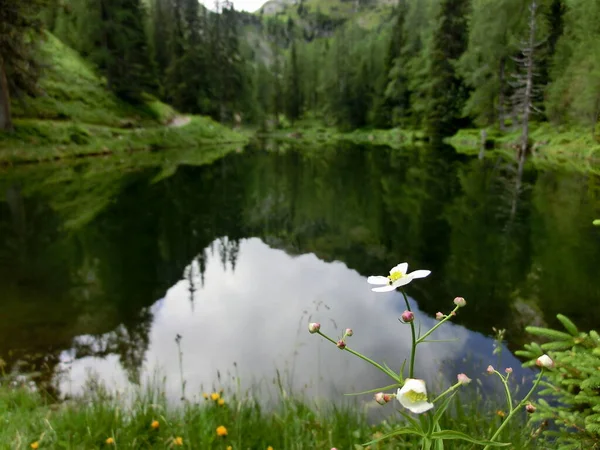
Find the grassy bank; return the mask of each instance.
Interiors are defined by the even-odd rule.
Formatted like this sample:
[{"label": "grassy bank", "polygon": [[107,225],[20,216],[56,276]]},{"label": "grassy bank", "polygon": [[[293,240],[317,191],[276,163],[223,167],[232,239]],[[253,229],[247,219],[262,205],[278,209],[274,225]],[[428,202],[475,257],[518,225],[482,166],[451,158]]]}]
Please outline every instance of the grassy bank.
[{"label": "grassy bank", "polygon": [[360,144],[387,145],[393,147],[405,145],[405,144],[422,140],[424,135],[421,131],[409,130],[397,128],[386,130],[362,129],[345,132],[329,126],[325,125],[319,120],[307,118],[296,122],[293,126],[288,123],[283,123],[283,128],[267,132],[259,132],[258,136],[299,142],[304,143],[332,144],[339,141],[348,141]]},{"label": "grassy bank", "polygon": [[[181,116],[172,108],[149,95],[145,96],[144,101],[135,105],[122,101],[108,90],[105,82],[76,52],[48,34],[40,49],[47,66],[41,79],[39,95],[13,101],[15,131],[11,133],[0,133],[0,164],[11,164],[150,150],[196,147],[207,144],[247,142],[248,134],[235,131],[208,118],[196,116],[189,118]],[[172,126],[178,121],[180,126]]]},{"label": "grassy bank", "polygon": [[[565,166],[571,169],[589,172],[600,172],[600,142],[594,138],[589,129],[579,128],[556,127],[547,123],[533,125],[530,135],[530,139],[532,143],[532,153],[530,159],[536,166]],[[494,128],[487,130],[488,146],[495,150],[514,157],[516,147],[521,135],[520,129],[507,133],[502,133]],[[478,154],[481,143],[481,131],[477,129],[466,129],[460,131],[454,136],[446,140],[459,151],[468,154]]]},{"label": "grassy bank", "polygon": [[243,146],[249,135],[226,128],[206,117],[194,116],[187,125],[179,127],[150,127],[131,129],[122,129],[82,123],[27,119],[21,119],[16,122],[15,133],[0,135],[0,164],[14,164],[43,161],[144,151],[153,151],[165,149],[179,149],[224,143],[238,143]]},{"label": "grassy bank", "polygon": [[[130,396],[113,396],[98,383],[91,382],[85,395],[59,403],[53,403],[38,392],[33,392],[27,387],[0,387],[0,415],[4,420],[0,433],[0,448],[29,448],[37,445],[41,448],[87,449],[92,448],[168,448],[180,446],[197,449],[330,449],[361,449],[363,444],[393,430],[398,423],[392,409],[397,405],[378,406],[373,400],[368,408],[388,408],[392,418],[373,425],[367,419],[367,408],[343,406],[296,397],[280,389],[277,398],[266,398],[256,393],[207,392],[192,401],[181,402],[178,406],[169,406],[163,391],[157,388],[137,391]],[[456,402],[450,414],[445,414],[442,427],[459,430],[474,436],[485,436],[500,425],[502,417],[491,404],[482,401],[477,394],[468,399]],[[512,449],[534,448],[529,437],[529,430],[515,419],[502,436],[504,442],[512,442]],[[414,448],[417,443],[404,435],[373,444],[370,449]],[[453,440],[452,449],[472,449],[472,444]]]}]

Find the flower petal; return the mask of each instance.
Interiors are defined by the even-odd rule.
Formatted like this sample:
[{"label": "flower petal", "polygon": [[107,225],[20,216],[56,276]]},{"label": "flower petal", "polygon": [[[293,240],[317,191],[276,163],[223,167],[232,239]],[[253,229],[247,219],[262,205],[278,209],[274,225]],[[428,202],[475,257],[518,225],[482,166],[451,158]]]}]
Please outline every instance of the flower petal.
[{"label": "flower petal", "polygon": [[409,394],[411,392],[418,394],[422,394],[427,395],[425,381],[418,379],[405,379],[405,383],[401,389],[398,389],[397,398],[401,405],[416,414],[420,414],[434,408],[433,404],[423,400],[414,401]]},{"label": "flower petal", "polygon": [[428,276],[429,274],[430,276],[431,271],[427,270],[416,270],[407,275],[411,277],[412,278],[423,278]]},{"label": "flower petal", "polygon": [[398,271],[404,275],[407,273],[408,267],[408,263],[404,262],[394,267],[390,270],[390,274],[391,274]]},{"label": "flower petal", "polygon": [[388,285],[372,288],[372,291],[377,292],[388,292],[393,291],[397,288],[393,285],[389,285],[388,283]]},{"label": "flower petal", "polygon": [[412,276],[410,275],[406,275],[401,278],[395,281],[392,285],[395,288],[403,286],[409,284],[412,280]]},{"label": "flower petal", "polygon": [[370,276],[366,279],[369,284],[380,285],[384,285],[389,283],[389,278],[384,276]]},{"label": "flower petal", "polygon": [[416,403],[411,406],[404,406],[412,412],[416,414],[420,414],[425,412],[433,408],[434,404],[426,402],[418,402],[420,403]]},{"label": "flower petal", "polygon": [[402,388],[398,390],[398,395],[402,395],[410,391],[414,391],[412,392],[427,394],[426,386],[425,381],[421,379],[417,379],[407,378]]}]

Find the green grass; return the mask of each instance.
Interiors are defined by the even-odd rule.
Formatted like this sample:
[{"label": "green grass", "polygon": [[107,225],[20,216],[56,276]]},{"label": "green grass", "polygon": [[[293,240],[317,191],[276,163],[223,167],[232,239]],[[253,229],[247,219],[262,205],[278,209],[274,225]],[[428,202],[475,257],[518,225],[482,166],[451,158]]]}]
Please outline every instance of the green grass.
[{"label": "green grass", "polygon": [[[114,395],[94,379],[90,379],[84,395],[58,403],[37,392],[33,392],[26,386],[14,387],[0,386],[0,416],[4,420],[0,431],[0,448],[27,448],[34,442],[39,442],[39,448],[74,449],[107,448],[106,440],[112,437],[117,448],[170,448],[176,445],[175,439],[181,437],[185,448],[204,449],[266,449],[271,445],[275,449],[361,449],[361,445],[393,430],[399,425],[401,416],[392,414],[396,403],[382,407],[372,402],[362,409],[349,402],[342,406],[290,394],[280,385],[274,386],[277,394],[269,395],[254,389],[244,392],[240,390],[219,392],[224,404],[203,397],[200,393],[193,399],[170,405],[160,383],[154,383],[154,387]],[[442,420],[442,428],[451,428],[476,436],[488,436],[502,421],[493,404],[482,400],[475,387],[469,397],[456,401]],[[529,437],[530,429],[516,419],[506,430],[500,441],[512,443],[511,449],[535,448]],[[370,447],[380,449],[416,448],[417,443],[409,437],[393,437]],[[391,415],[388,420],[368,421],[367,413],[370,408],[386,408]],[[459,450],[474,448],[471,444],[453,441],[451,448]],[[226,428],[228,436],[218,436],[216,429],[221,426]],[[152,421],[158,421],[158,428],[151,427]]]},{"label": "green grass", "polygon": [[249,133],[236,132],[206,117],[194,116],[188,125],[176,128],[166,126],[179,115],[176,110],[149,95],[145,95],[145,103],[138,105],[131,105],[119,99],[106,88],[106,83],[78,53],[63,44],[51,34],[47,34],[40,50],[46,65],[40,84],[41,95],[14,102],[15,131],[11,133],[0,133],[0,164],[14,164],[149,150],[181,149],[219,143],[245,143]]},{"label": "green grass", "polygon": [[[533,147],[533,151],[530,160],[538,167],[564,166],[574,170],[585,172],[600,173],[600,142],[591,134],[590,130],[579,127],[557,127],[547,123],[533,125],[530,135]],[[487,139],[493,141],[495,151],[511,157],[515,157],[516,146],[520,138],[520,129],[507,133],[500,133],[497,129],[493,128],[488,131]],[[460,131],[454,136],[446,140],[460,152],[470,154],[478,154],[480,144],[480,129],[466,129]],[[488,155],[495,153],[487,151]]]},{"label": "green grass", "polygon": [[178,149],[193,148],[220,143],[238,143],[242,145],[247,141],[248,135],[228,128],[206,117],[193,116],[189,124],[179,128],[167,127],[151,127],[128,130],[71,122],[22,119],[15,122],[15,133],[0,135],[0,164],[16,164],[26,162],[35,162],[142,151],[154,151],[166,149]]},{"label": "green grass", "polygon": [[423,138],[424,134],[420,131],[409,130],[397,128],[388,130],[368,129],[361,129],[348,132],[340,131],[334,128],[322,125],[320,122],[310,119],[306,119],[297,122],[292,126],[287,123],[283,123],[284,128],[263,134],[263,135],[281,140],[287,140],[308,143],[330,144],[339,141],[348,141],[360,144],[385,145],[393,147],[405,145],[406,143],[419,141]]},{"label": "green grass", "polygon": [[65,45],[48,32],[40,45],[40,52],[44,67],[40,82],[40,95],[13,102],[14,117],[71,121],[115,127],[132,124],[141,125],[156,125],[160,122],[162,112],[156,108],[156,100],[149,97],[146,105],[131,105],[119,99],[107,89],[105,80],[98,76],[90,65],[74,50]]}]

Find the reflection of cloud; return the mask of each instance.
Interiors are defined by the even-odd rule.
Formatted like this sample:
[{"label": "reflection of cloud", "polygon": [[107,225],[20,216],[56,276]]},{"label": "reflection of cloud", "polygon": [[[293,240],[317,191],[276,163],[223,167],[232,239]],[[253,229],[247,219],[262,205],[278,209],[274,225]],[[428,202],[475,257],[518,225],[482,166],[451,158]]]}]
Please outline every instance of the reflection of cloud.
[{"label": "reflection of cloud", "polygon": [[[198,289],[193,312],[189,304],[189,281],[183,280],[174,285],[152,310],[154,316],[145,368],[147,377],[159,367],[167,376],[167,392],[175,399],[180,393],[179,364],[175,336],[181,333],[184,373],[190,394],[198,393],[200,385],[210,387],[217,377],[217,369],[223,374],[237,363],[244,386],[272,379],[276,369],[284,370],[295,389],[329,397],[346,392],[370,389],[392,383],[374,368],[344,352],[317,336],[309,335],[305,328],[309,320],[321,322],[323,331],[335,339],[347,327],[354,328],[354,336],[349,339],[349,346],[397,370],[410,352],[410,328],[396,320],[404,303],[401,293],[378,294],[371,292],[365,278],[338,262],[324,263],[311,254],[291,257],[282,251],[270,248],[258,239],[249,239],[240,243],[240,253],[235,274],[224,270],[218,255],[208,258],[204,286]],[[491,340],[471,333],[463,327],[448,324],[433,334],[432,339],[459,339],[455,342],[423,344],[419,347],[416,375],[430,380],[437,377],[442,361],[458,361],[467,354],[488,359],[491,354]],[[73,362],[71,380],[74,385],[81,384],[82,367],[91,366],[102,375],[112,376],[117,386],[127,379],[115,371],[115,361],[111,360],[84,359]],[[424,331],[436,322],[415,308],[415,313]],[[455,373],[448,374],[447,383],[454,382]]]}]

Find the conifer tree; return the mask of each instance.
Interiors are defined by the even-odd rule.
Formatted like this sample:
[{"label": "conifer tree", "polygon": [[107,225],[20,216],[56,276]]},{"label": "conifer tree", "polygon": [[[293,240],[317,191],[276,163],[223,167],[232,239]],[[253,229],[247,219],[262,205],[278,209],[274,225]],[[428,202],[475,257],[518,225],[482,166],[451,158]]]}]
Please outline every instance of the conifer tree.
[{"label": "conifer tree", "polygon": [[18,92],[33,93],[38,92],[37,81],[39,74],[39,62],[34,55],[37,42],[43,38],[42,31],[42,22],[35,14],[48,3],[42,0],[0,0],[0,130],[12,130],[11,96]]},{"label": "conifer tree", "polygon": [[300,117],[302,110],[302,95],[300,83],[301,74],[299,65],[296,39],[294,36],[294,24],[291,17],[288,22],[288,33],[291,37],[292,40],[289,59],[287,67],[286,92],[286,115],[293,123]]},{"label": "conifer tree", "polygon": [[432,46],[429,56],[429,88],[426,109],[426,128],[430,135],[437,138],[454,134],[460,126],[463,107],[468,93],[465,85],[455,66],[458,60],[466,50],[468,37],[467,24],[467,17],[469,5],[469,0],[442,0],[432,38]]},{"label": "conifer tree", "polygon": [[404,52],[404,40],[406,13],[406,2],[401,0],[394,11],[394,23],[384,63],[383,71],[378,78],[374,110],[374,125],[381,128],[388,128],[398,121],[393,119],[395,115],[397,119],[407,113],[409,102],[409,95],[406,72],[406,61],[402,56]]}]

